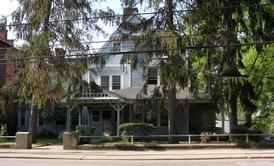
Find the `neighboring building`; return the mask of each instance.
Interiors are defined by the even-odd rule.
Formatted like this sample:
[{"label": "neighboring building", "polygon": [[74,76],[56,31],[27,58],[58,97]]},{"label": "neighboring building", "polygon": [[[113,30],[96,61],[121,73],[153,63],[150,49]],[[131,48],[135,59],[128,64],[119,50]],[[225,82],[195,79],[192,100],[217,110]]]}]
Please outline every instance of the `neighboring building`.
[{"label": "neighboring building", "polygon": [[[17,49],[13,47],[13,40],[8,40],[7,38],[7,34],[6,25],[2,23],[0,25],[0,88],[6,87],[6,89],[13,86],[15,82],[15,70],[14,65],[9,62],[7,58],[10,58],[16,53]],[[2,122],[2,123],[5,122],[5,127],[7,130],[7,134],[12,135],[14,135],[16,131],[16,127],[17,111],[16,113],[17,108],[16,107],[11,100],[10,95],[2,91],[0,94],[0,102],[1,100],[0,107],[0,112],[4,113],[0,115],[3,117]]]},{"label": "neighboring building", "polygon": [[[97,69],[95,65],[90,65],[89,69],[83,77],[88,83],[94,82],[105,90],[96,92],[92,89],[85,89],[79,94],[75,94],[70,101],[73,105],[69,111],[72,118],[72,124],[66,124],[70,127],[79,124],[89,125],[95,128],[95,135],[102,135],[105,131],[114,135],[119,135],[119,124],[131,122],[147,122],[152,123],[157,127],[151,134],[168,134],[168,113],[166,108],[156,108],[156,114],[148,114],[148,110],[136,110],[134,107],[136,102],[142,102],[151,98],[154,89],[160,86],[160,78],[157,67],[151,65],[145,72],[143,69],[133,70],[130,63],[121,64],[121,59],[124,53],[131,51],[134,45],[133,41],[127,40],[128,41],[121,40],[123,34],[132,34],[132,32],[124,30],[120,26],[111,36],[109,40],[102,47],[97,53],[106,59],[105,66],[101,69]],[[177,124],[178,134],[199,133],[210,130],[215,127],[215,113],[208,96],[201,94],[196,94],[190,93],[188,89],[177,91],[177,98],[180,106],[177,112]],[[133,8],[127,8],[124,12],[124,21],[132,23],[140,23],[144,19],[137,15],[137,10]],[[143,92],[144,83],[148,83],[147,93]],[[158,107],[159,105],[154,106]]]}]

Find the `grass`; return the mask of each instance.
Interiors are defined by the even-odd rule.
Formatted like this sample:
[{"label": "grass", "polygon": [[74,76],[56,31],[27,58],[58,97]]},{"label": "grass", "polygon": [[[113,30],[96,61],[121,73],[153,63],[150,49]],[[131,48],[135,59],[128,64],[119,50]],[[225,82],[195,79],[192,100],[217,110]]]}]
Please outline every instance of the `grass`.
[{"label": "grass", "polygon": [[34,146],[39,147],[37,146],[41,146],[56,145],[62,145],[62,140],[61,140],[57,138],[38,138],[37,141],[36,145],[35,143]]}]

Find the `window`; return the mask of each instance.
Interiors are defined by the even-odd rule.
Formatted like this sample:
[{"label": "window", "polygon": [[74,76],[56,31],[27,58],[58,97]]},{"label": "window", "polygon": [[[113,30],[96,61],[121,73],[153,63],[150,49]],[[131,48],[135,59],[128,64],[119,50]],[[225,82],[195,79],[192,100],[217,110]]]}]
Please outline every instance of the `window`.
[{"label": "window", "polygon": [[121,89],[120,83],[121,85],[120,75],[113,75],[112,78],[112,90],[117,90]]},{"label": "window", "polygon": [[92,110],[92,120],[93,122],[97,122],[100,121],[100,112],[98,110],[94,110],[93,112]]},{"label": "window", "polygon": [[154,85],[158,84],[157,72],[157,68],[153,67],[154,68],[150,67],[152,68],[148,68],[148,84],[153,84]]},{"label": "window", "polygon": [[102,89],[109,90],[109,76],[101,76],[101,85]]},{"label": "window", "polygon": [[26,118],[26,110],[24,109],[22,110],[20,110],[20,126],[25,126],[26,124],[26,120],[25,122]]},{"label": "window", "polygon": [[119,42],[114,42],[113,45],[112,51],[115,52],[120,52],[121,50],[121,43]]}]

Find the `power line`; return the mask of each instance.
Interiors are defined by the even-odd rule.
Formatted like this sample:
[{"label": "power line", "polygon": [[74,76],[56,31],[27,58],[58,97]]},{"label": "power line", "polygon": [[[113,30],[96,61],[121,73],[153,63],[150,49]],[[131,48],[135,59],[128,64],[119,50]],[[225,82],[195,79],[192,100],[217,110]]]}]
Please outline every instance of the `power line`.
[{"label": "power line", "polygon": [[[214,48],[218,48],[234,46],[243,46],[258,45],[269,44],[274,43],[274,41],[268,41],[266,42],[260,42],[250,43],[236,44],[216,45],[209,45],[193,46],[189,46],[178,48],[163,49],[143,50],[126,51],[116,52],[95,53],[84,53],[77,55],[72,54],[70,55],[65,55],[65,58],[60,60],[69,60],[84,59],[88,59],[97,58],[101,56],[117,55],[121,54],[125,55],[128,54],[133,54],[152,53],[157,53],[169,51],[176,51],[184,49],[195,49]],[[49,62],[51,62],[60,61],[59,56],[47,56],[31,57],[27,56],[29,57],[16,58],[12,57],[13,58],[4,59],[0,59],[0,61],[7,61],[18,60],[20,65],[20,60],[32,60],[39,59],[43,60],[40,62],[45,62],[45,58],[49,58]],[[17,62],[0,62],[0,65],[16,63]],[[34,63],[32,62],[25,62],[28,63]],[[55,58],[57,59],[54,60],[54,58]],[[53,57],[53,60],[50,59],[52,59]]]},{"label": "power line", "polygon": [[[87,41],[85,42],[80,42],[80,44],[95,44],[99,43],[114,42],[118,42],[133,41],[134,43],[134,40],[139,41],[143,41],[147,40],[143,37],[147,37],[145,36],[139,37],[135,37],[138,35],[127,35],[127,38],[123,39],[121,39],[123,37],[118,37],[115,39],[110,39],[112,38],[111,36],[109,40]],[[157,37],[160,38],[176,38],[180,37],[185,38],[190,38],[193,40],[195,40],[196,37],[201,37],[205,39],[209,37],[220,37],[223,35],[220,31],[220,33],[210,34],[199,34],[187,35],[175,36],[169,35]],[[0,47],[0,50],[14,49],[14,47]],[[58,48],[58,46],[67,46],[70,44],[57,44],[52,47],[54,47]],[[274,37],[273,35],[264,35],[264,37]],[[246,31],[239,31],[236,33],[246,33]],[[24,48],[22,47],[15,47],[18,49]],[[248,36],[248,38],[253,39],[252,38],[252,36]],[[94,48],[93,46],[93,49],[99,49],[102,47],[98,48]],[[78,49],[78,51],[82,51],[84,50]],[[135,39],[137,38],[142,38],[144,39]],[[122,46],[124,47],[128,47],[128,46]],[[246,39],[248,39],[247,38],[243,38]],[[120,39],[116,39],[118,38]],[[198,38],[197,40],[199,40]]]},{"label": "power line", "polygon": [[[84,18],[68,19],[53,20],[48,22],[38,21],[29,23],[25,23],[11,24],[5,25],[8,27],[18,26],[22,26],[38,24],[45,24],[45,23],[49,25],[50,24],[60,22],[65,22],[82,21],[86,21],[100,19],[112,18],[116,19],[115,18],[119,19],[125,15],[121,14],[113,14],[115,15],[101,16],[97,16]],[[248,4],[250,5],[224,6],[207,8],[189,9],[175,10],[172,12],[181,14],[179,13],[190,11],[199,11],[214,10],[218,9],[237,8],[243,7],[262,6],[273,6],[274,4]],[[131,14],[137,16],[150,15],[162,13],[164,12],[161,9],[160,11],[152,12],[144,12],[135,14]]]}]

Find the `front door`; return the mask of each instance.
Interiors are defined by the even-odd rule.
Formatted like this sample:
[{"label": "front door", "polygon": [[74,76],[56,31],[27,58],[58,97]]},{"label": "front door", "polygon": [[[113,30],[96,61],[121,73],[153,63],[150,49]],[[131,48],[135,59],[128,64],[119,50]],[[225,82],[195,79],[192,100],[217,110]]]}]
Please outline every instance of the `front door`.
[{"label": "front door", "polygon": [[102,132],[105,133],[111,134],[112,132],[112,117],[111,119],[112,115],[112,111],[110,110],[103,110],[102,115]]}]

